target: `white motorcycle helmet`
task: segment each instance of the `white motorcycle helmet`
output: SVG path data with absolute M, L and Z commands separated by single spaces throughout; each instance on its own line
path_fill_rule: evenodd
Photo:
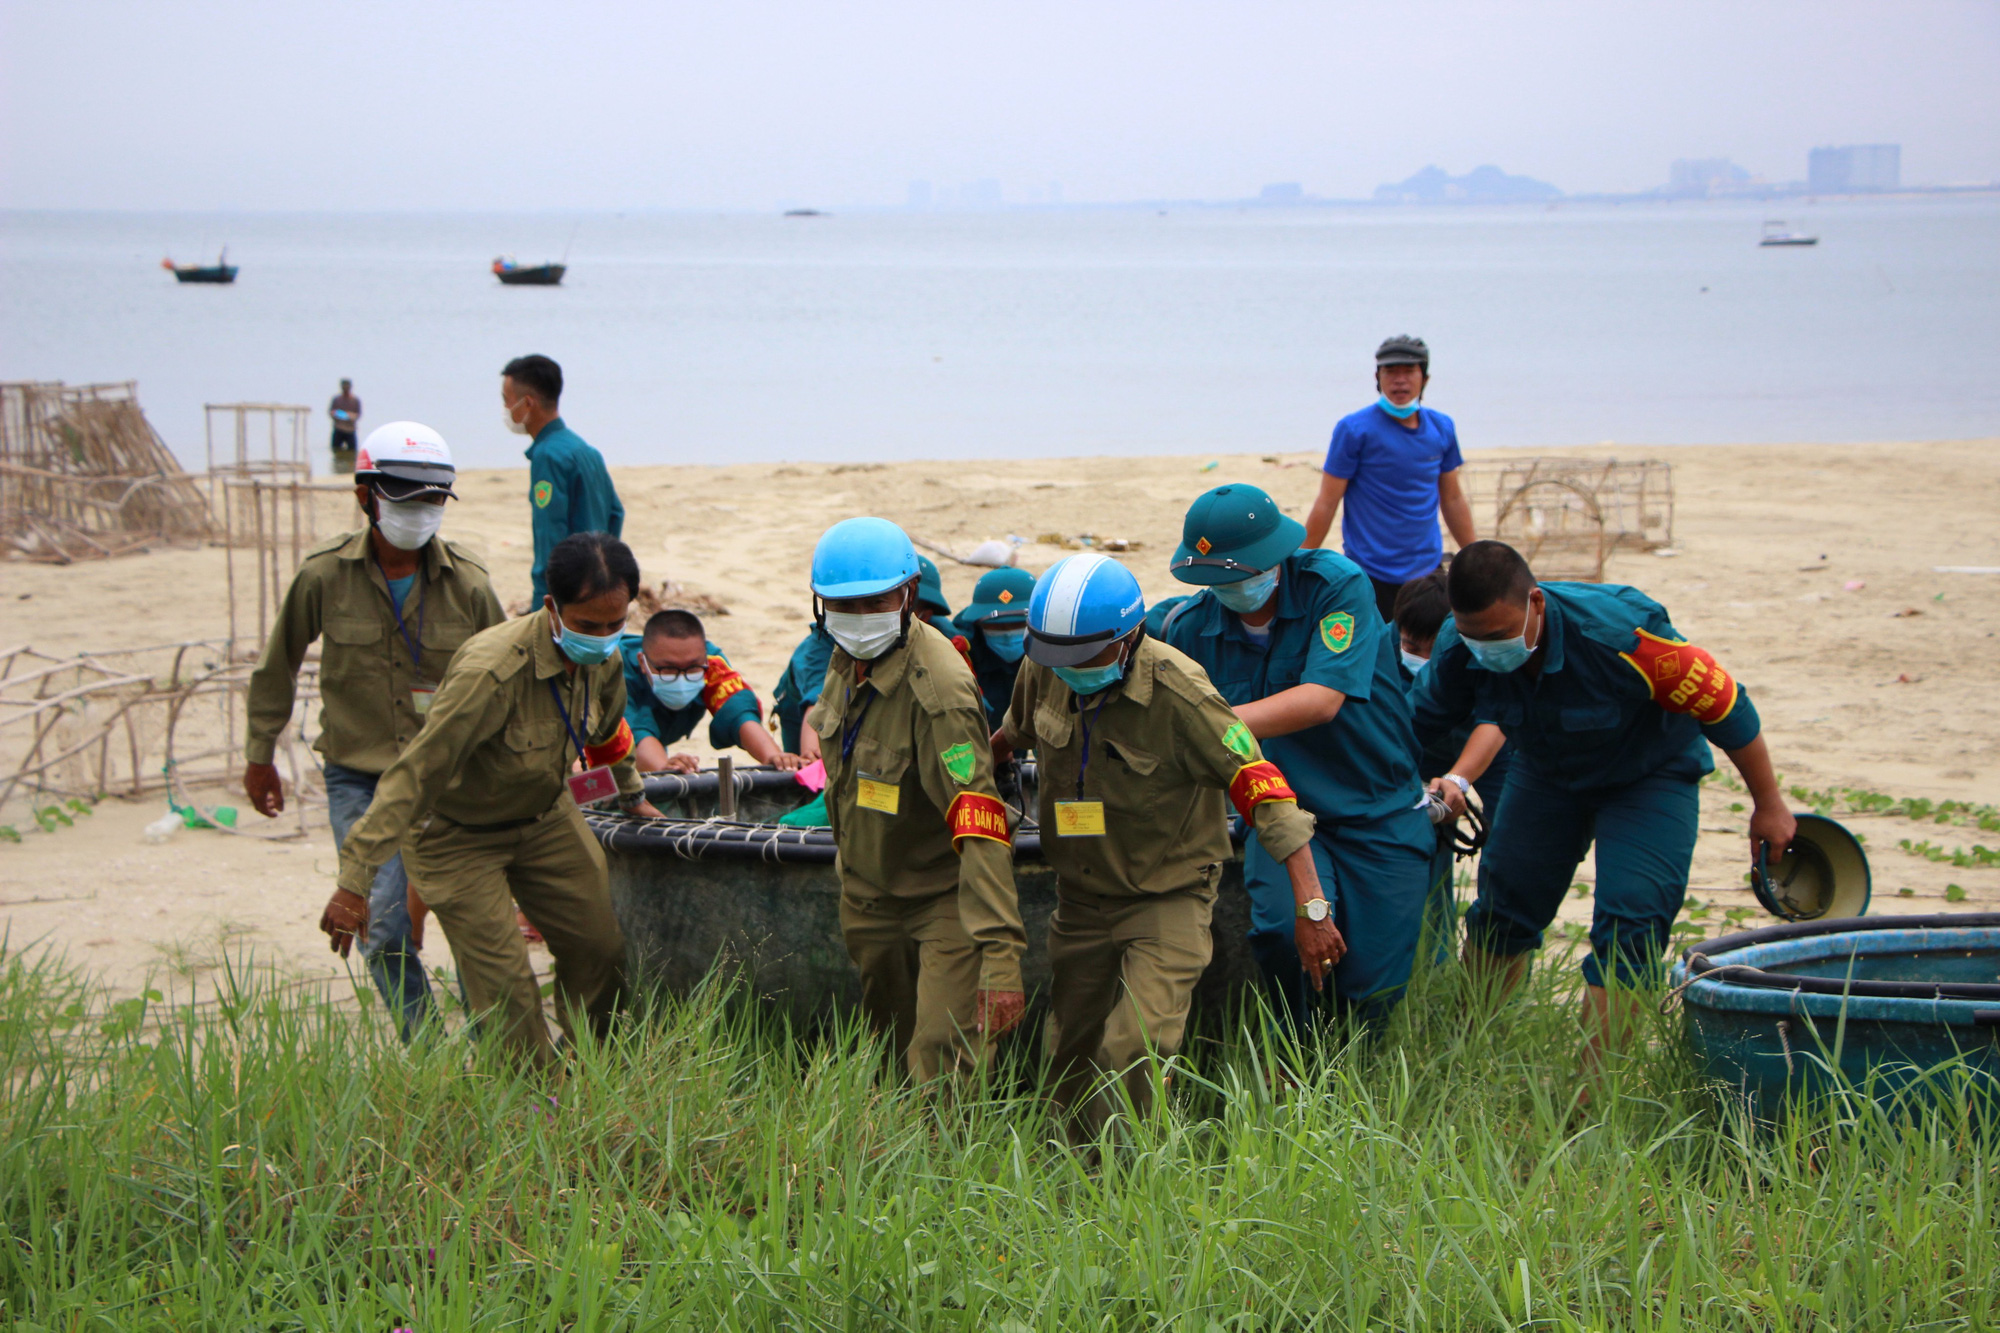
M 414 421 L 390 422 L 372 431 L 356 453 L 354 476 L 375 486 L 387 500 L 404 501 L 438 493 L 454 499 L 455 468 L 449 446 L 435 430 Z

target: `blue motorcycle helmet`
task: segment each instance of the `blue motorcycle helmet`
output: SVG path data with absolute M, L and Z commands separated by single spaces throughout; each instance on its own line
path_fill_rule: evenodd
M 1073 667 L 1086 663 L 1145 622 L 1145 599 L 1136 577 L 1118 561 L 1098 552 L 1064 557 L 1038 579 L 1029 603 L 1027 655 L 1034 661 L 1048 667 Z
M 870 597 L 893 590 L 921 576 L 916 549 L 906 534 L 895 523 L 876 517 L 858 517 L 841 521 L 827 530 L 818 541 L 811 561 L 811 589 L 822 599 L 844 599 Z

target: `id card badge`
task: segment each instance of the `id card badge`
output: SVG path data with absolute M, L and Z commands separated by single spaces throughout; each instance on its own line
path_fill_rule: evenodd
M 413 686 L 410 691 L 413 710 L 419 718 L 425 717 L 436 694 L 436 686 L 424 684 Z
M 568 788 L 578 806 L 586 806 L 593 802 L 617 796 L 619 788 L 609 766 L 600 766 L 567 777 Z
M 880 781 L 863 776 L 858 779 L 857 804 L 862 808 L 873 810 L 892 816 L 899 813 L 900 785 Z
M 1057 800 L 1055 804 L 1055 831 L 1059 837 L 1093 837 L 1107 834 L 1103 802 L 1094 800 Z

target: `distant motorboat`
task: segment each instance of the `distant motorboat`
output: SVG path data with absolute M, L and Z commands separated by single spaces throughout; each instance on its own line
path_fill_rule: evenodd
M 494 259 L 491 270 L 503 285 L 528 285 L 551 286 L 560 284 L 566 271 L 566 265 L 562 263 L 549 263 L 528 267 L 521 266 L 511 255 Z
M 220 253 L 216 264 L 209 266 L 186 266 L 176 265 L 171 258 L 163 258 L 162 267 L 173 273 L 180 284 L 232 284 L 239 271 L 238 266 L 227 265 L 227 251 L 225 246 Z
M 783 216 L 789 218 L 812 218 L 826 216 L 821 210 L 810 208 L 796 208 L 783 211 Z
M 1759 243 L 1760 247 L 1812 246 L 1818 243 L 1819 237 L 1791 231 L 1784 220 L 1767 220 L 1763 225 L 1763 233 Z

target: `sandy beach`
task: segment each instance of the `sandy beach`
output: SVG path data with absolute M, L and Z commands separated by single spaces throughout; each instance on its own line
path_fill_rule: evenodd
M 1666 604 L 1682 632 L 1715 652 L 1752 690 L 1786 781 L 1820 789 L 1849 786 L 1901 796 L 2000 804 L 2000 575 L 1934 572 L 1937 566 L 2000 566 L 2000 440 L 1946 443 L 1539 450 L 1588 457 L 1656 457 L 1672 462 L 1677 498 L 1673 553 L 1615 553 L 1605 577 L 1639 586 Z M 1124 557 L 1153 599 L 1181 590 L 1165 569 L 1187 503 L 1207 486 L 1254 481 L 1301 517 L 1318 485 L 1317 455 L 1199 457 L 614 468 L 628 514 L 626 534 L 651 585 L 667 579 L 728 609 L 707 626 L 765 702 L 810 614 L 805 572 L 813 540 L 833 520 L 865 512 L 892 518 L 921 540 L 962 552 L 987 538 L 1026 537 L 1019 563 L 1037 572 L 1065 552 L 1038 535 L 1087 533 L 1136 544 Z M 307 982 L 343 974 L 314 927 L 336 868 L 330 832 L 282 842 L 188 830 L 166 845 L 146 845 L 139 831 L 165 808 L 157 799 L 106 801 L 71 828 L 40 832 L 17 800 L 0 818 L 21 830 L 20 842 L 0 842 L 0 917 L 11 949 L 44 940 L 88 964 L 120 993 L 164 980 L 205 981 L 224 956 L 248 957 Z M 225 633 L 224 551 L 208 547 L 61 568 L 11 562 L 0 601 L 0 647 L 26 644 L 55 655 Z M 1935 862 L 1897 848 L 1906 837 L 1956 849 L 2000 840 L 1980 829 L 1872 815 L 1848 820 L 1868 841 L 1875 873 L 1874 912 L 2000 908 L 2000 869 Z M 525 602 L 530 554 L 525 469 L 466 473 L 444 534 L 485 554 L 504 603 Z M 1705 925 L 1755 903 L 1743 885 L 1743 818 L 1725 785 L 1709 785 L 1691 897 L 1714 905 Z M 947 596 L 961 605 L 980 571 L 941 560 Z M 449 962 L 442 939 L 426 945 L 433 967 Z M 1579 894 L 1564 916 L 1587 921 L 1589 904 Z M 1475 465 L 1505 456 L 1491 451 L 1468 455 Z

